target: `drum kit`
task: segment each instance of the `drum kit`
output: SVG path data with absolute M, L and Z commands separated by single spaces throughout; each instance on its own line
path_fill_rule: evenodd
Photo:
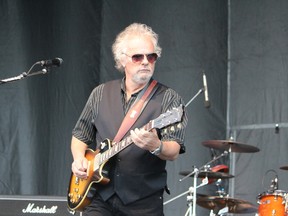
M 254 214 L 258 216 L 288 216 L 288 194 L 284 191 L 278 189 L 278 177 L 273 180 L 269 190 L 261 194 L 256 197 L 258 206 L 255 205 L 245 200 L 229 197 L 229 195 L 225 192 L 224 187 L 221 186 L 222 180 L 233 178 L 234 176 L 229 174 L 229 168 L 225 165 L 218 165 L 210 168 L 210 164 L 231 152 L 240 153 L 254 153 L 260 151 L 257 147 L 229 140 L 208 140 L 201 143 L 206 147 L 217 150 L 222 150 L 225 152 L 214 159 L 199 169 L 194 168 L 194 171 L 182 171 L 178 174 L 185 177 L 179 180 L 182 181 L 186 178 L 190 177 L 194 177 L 194 185 L 189 190 L 170 200 L 164 203 L 164 205 L 182 196 L 187 194 L 188 209 L 187 210 L 185 216 L 196 216 L 196 205 L 206 209 L 210 210 L 210 216 L 220 216 L 229 214 Z M 218 189 L 216 192 L 217 196 L 198 194 L 196 190 L 198 188 L 214 182 Z M 202 178 L 202 184 L 197 186 L 197 179 Z M 288 166 L 279 167 L 283 170 L 288 170 Z

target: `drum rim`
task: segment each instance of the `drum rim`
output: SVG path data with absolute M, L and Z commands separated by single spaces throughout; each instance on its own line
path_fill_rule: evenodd
M 274 190 L 272 191 L 266 191 L 258 195 L 257 198 L 260 199 L 265 196 L 277 196 L 286 197 L 284 196 L 288 193 L 284 190 Z

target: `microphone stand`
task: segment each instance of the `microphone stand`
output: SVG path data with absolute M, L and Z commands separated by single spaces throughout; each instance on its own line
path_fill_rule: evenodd
M 185 107 L 189 107 L 188 106 L 193 100 L 197 98 L 197 96 L 203 92 L 204 90 L 204 88 L 200 88 L 202 89 L 199 89 L 197 93 L 191 98 L 185 106 Z
M 181 181 L 187 178 L 193 174 L 195 174 L 194 176 L 193 187 L 190 187 L 189 190 L 171 199 L 164 203 L 164 205 L 184 195 L 188 193 L 187 200 L 189 204 L 187 205 L 189 206 L 185 214 L 185 216 L 188 216 L 188 212 L 190 216 L 196 216 L 196 196 L 197 188 L 205 185 L 208 184 L 208 180 L 206 177 L 204 180 L 199 186 L 197 186 L 197 180 L 199 172 L 199 170 L 195 167 L 194 166 L 194 170 L 189 174 L 183 178 L 178 181 Z M 198 90 L 198 91 L 188 102 L 185 106 L 186 107 L 193 101 L 203 92 L 205 88 L 202 88 Z M 202 168 L 213 162 L 219 158 L 217 158 L 208 163 L 204 166 Z M 193 205 L 192 202 L 192 198 L 193 200 Z M 193 196 L 192 194 L 193 192 Z
M 37 62 L 33 64 L 31 68 L 30 68 L 28 72 L 24 72 L 17 76 L 0 80 L 0 85 L 3 84 L 15 81 L 24 79 L 24 78 L 32 76 L 41 74 L 45 74 L 49 72 L 49 68 L 47 67 L 46 67 L 39 71 L 31 72 L 31 71 L 34 67 L 35 66 L 41 63 L 39 62 Z
M 196 197 L 197 181 L 199 170 L 195 167 L 194 166 L 194 171 L 187 176 L 186 177 L 186 178 L 190 176 L 195 173 L 194 177 L 193 186 L 194 187 L 190 187 L 189 190 L 181 194 L 173 199 L 169 200 L 168 201 L 164 203 L 164 205 L 184 195 L 188 193 L 187 199 L 188 203 L 188 207 L 189 206 L 185 214 L 185 216 L 187 216 L 189 212 L 189 216 L 196 216 Z M 198 91 L 188 102 L 185 106 L 186 107 L 193 101 L 204 91 L 204 88 L 202 88 L 198 90 Z M 203 186 L 207 184 L 208 184 L 208 180 L 199 185 L 199 186 Z M 180 179 L 180 181 L 184 180 L 185 178 L 181 179 L 183 180 Z M 193 205 L 192 202 L 191 202 L 193 199 Z M 193 192 L 193 196 L 192 194 Z

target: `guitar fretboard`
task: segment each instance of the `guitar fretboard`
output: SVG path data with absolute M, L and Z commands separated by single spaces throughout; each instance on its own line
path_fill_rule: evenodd
M 141 128 L 142 129 L 146 129 L 144 130 L 149 131 L 154 128 L 158 128 L 160 129 L 172 124 L 173 123 L 178 122 L 180 121 L 183 114 L 183 109 L 182 105 L 178 106 L 180 107 L 174 108 L 172 110 L 162 114 L 157 118 L 153 120 L 152 120 Z M 107 161 L 121 151 L 133 143 L 133 142 L 130 136 L 127 136 L 121 141 L 117 143 L 113 143 L 113 145 L 107 150 L 96 156 L 99 156 L 98 161 L 97 159 L 98 164 L 102 164 L 102 163 Z
M 99 164 L 101 164 L 106 161 L 108 160 L 127 147 L 133 143 L 133 142 L 130 136 L 128 136 L 124 138 L 124 139 L 117 143 L 113 143 L 112 147 L 109 148 L 109 149 L 102 153 L 99 162 Z M 150 130 L 152 129 L 153 121 L 151 121 L 143 127 L 141 127 L 145 129 L 146 130 Z

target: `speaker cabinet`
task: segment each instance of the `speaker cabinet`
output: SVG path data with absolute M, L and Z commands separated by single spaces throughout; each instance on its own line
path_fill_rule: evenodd
M 0 195 L 0 216 L 72 216 L 74 215 L 68 211 L 66 197 L 42 196 L 6 196 Z M 82 216 L 82 213 L 76 212 L 74 216 Z

